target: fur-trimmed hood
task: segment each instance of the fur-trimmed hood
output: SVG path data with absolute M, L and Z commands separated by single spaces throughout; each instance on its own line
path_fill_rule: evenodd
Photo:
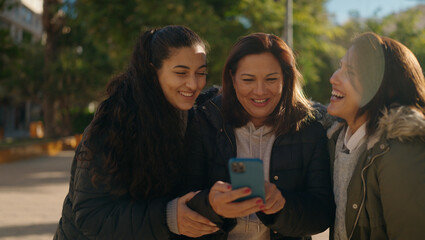
M 377 131 L 371 136 L 369 137 L 367 145 L 367 149 L 371 149 L 383 136 L 388 140 L 393 139 L 397 139 L 402 142 L 411 140 L 415 138 L 419 138 L 425 141 L 425 119 L 422 113 L 418 112 L 418 111 L 407 106 L 398 106 L 383 110 L 383 116 L 380 118 Z M 329 139 L 340 129 L 345 125 L 345 122 L 341 122 L 335 121 L 332 126 L 328 129 L 327 134 Z

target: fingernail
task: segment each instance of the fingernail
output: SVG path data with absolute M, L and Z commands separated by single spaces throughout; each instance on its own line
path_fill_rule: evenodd
M 265 208 L 265 205 L 261 205 L 260 208 L 261 209 Z
M 227 189 L 231 189 L 231 185 L 229 185 L 228 184 Z
M 249 188 L 245 190 L 244 193 L 250 193 L 251 191 Z
M 255 202 L 258 204 L 262 203 L 262 200 L 260 199 Z

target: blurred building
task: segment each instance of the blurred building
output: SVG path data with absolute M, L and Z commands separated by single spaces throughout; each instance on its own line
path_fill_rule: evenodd
M 24 41 L 34 41 L 32 42 L 40 41 L 43 33 L 42 28 L 42 21 L 41 17 L 43 0 L 6 0 L 5 4 L 4 9 L 0 14 L 0 27 L 9 29 L 12 38 L 16 43 L 20 43 Z
M 15 44 L 38 42 L 42 40 L 43 33 L 42 24 L 42 18 L 43 0 L 6 0 L 4 4 L 3 9 L 0 13 L 0 28 L 9 30 L 11 37 Z M 29 136 L 29 129 L 32 116 L 36 115 L 40 115 L 41 107 L 30 102 L 20 102 L 10 98 L 2 98 L 0 95 L 0 140 L 9 137 L 13 138 L 20 137 L 25 137 Z

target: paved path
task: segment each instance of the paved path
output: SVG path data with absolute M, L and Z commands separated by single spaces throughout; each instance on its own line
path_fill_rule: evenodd
M 42 157 L 10 163 L 0 164 L 0 240 L 51 240 L 60 217 L 63 200 L 68 190 L 69 172 L 74 151 L 64 151 L 53 157 Z
M 69 172 L 74 151 L 64 151 L 53 157 L 41 157 L 5 164 L 0 164 L 0 240 L 52 240 L 61 213 L 63 200 L 68 190 Z M 328 236 L 327 232 L 313 237 L 314 240 L 327 240 Z

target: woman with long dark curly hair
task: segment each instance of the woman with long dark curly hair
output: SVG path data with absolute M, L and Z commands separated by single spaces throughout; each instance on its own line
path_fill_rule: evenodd
M 146 31 L 139 38 L 133 52 L 130 65 L 125 72 L 113 78 L 107 86 L 107 98 L 100 104 L 93 120 L 85 131 L 83 139 L 77 149 L 72 166 L 69 192 L 64 201 L 62 216 L 54 239 L 169 239 L 172 232 L 194 237 L 213 232 L 217 229 L 211 222 L 187 208 L 185 204 L 195 193 L 189 193 L 173 200 L 178 194 L 176 190 L 181 177 L 181 162 L 183 158 L 183 140 L 189 113 L 197 97 L 206 83 L 206 45 L 196 33 L 183 26 L 168 26 L 163 28 Z

